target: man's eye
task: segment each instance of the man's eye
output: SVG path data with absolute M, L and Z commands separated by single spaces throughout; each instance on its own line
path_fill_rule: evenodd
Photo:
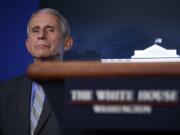
M 54 29 L 48 29 L 48 31 L 53 32 L 54 32 Z
M 32 32 L 35 33 L 40 31 L 37 29 L 33 29 Z

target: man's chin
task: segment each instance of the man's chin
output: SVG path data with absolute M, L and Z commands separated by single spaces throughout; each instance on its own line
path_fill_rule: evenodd
M 60 59 L 59 54 L 54 54 L 56 55 L 38 55 L 34 56 L 34 59 L 37 61 L 51 61 L 55 60 Z
M 51 55 L 49 53 L 41 52 L 42 53 L 37 53 L 33 55 L 35 58 L 48 57 Z

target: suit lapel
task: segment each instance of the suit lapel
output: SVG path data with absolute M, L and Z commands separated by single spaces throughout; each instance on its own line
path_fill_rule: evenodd
M 17 105 L 18 103 L 20 107 L 17 108 L 18 114 L 19 115 L 20 115 L 18 120 L 19 120 L 21 124 L 20 129 L 21 127 L 21 134 L 22 134 L 26 135 L 30 133 L 30 105 L 31 89 L 32 85 L 32 81 L 25 76 L 20 83 L 19 87 L 16 88 L 20 90 L 16 90 L 19 91 L 17 98 L 16 96 L 17 100 Z
M 53 112 L 52 113 L 52 109 L 50 103 L 48 101 L 49 97 L 48 99 L 49 93 L 46 93 L 47 91 L 51 89 L 56 90 L 57 90 L 57 87 L 59 91 L 59 84 L 58 82 L 58 86 L 53 83 L 53 86 L 51 83 L 43 82 L 37 82 L 43 86 L 45 94 L 46 95 L 44 103 L 42 112 L 37 126 L 35 130 L 35 133 L 33 134 L 38 135 L 41 131 L 43 127 L 44 129 L 44 127 L 47 123 L 47 122 L 50 118 Z M 52 98 L 52 95 L 51 96 Z
M 51 109 L 47 100 L 48 99 L 45 99 L 42 112 L 37 126 L 35 130 L 35 135 L 37 135 L 41 130 L 46 123 L 50 115 Z
M 16 97 L 12 96 L 16 99 L 14 100 L 13 101 L 13 106 L 16 108 L 10 108 L 11 114 L 12 112 L 13 120 L 20 124 L 14 124 L 17 134 L 28 135 L 30 135 L 30 108 L 31 98 L 32 84 L 32 80 L 31 80 L 25 75 L 23 76 L 21 76 L 15 83 L 13 87 L 13 90 L 15 87 L 14 93 L 11 95 L 17 95 Z M 51 109 L 47 99 L 45 99 L 41 116 L 40 117 L 38 124 L 35 131 L 35 135 L 37 135 L 45 125 L 50 115 Z M 14 116 L 15 113 L 15 118 Z

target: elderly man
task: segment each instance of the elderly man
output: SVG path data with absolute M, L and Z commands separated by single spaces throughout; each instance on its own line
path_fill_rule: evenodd
M 61 130 L 59 124 L 49 104 L 44 90 L 42 86 L 36 82 L 30 79 L 25 75 L 16 78 L 5 82 L 0 86 L 0 134 L 3 135 L 56 135 L 61 135 Z M 43 8 L 33 13 L 28 24 L 27 29 L 28 36 L 26 42 L 26 47 L 28 51 L 34 58 L 34 63 L 40 62 L 62 60 L 63 58 L 63 51 L 69 50 L 72 47 L 73 41 L 70 35 L 70 30 L 69 25 L 65 18 L 61 15 L 55 10 L 47 8 Z

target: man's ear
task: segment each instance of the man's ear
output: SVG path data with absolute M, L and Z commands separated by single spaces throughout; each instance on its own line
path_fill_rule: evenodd
M 71 50 L 71 48 L 73 45 L 73 38 L 70 36 L 66 37 L 65 36 L 64 45 L 64 51 L 68 51 L 70 48 Z

